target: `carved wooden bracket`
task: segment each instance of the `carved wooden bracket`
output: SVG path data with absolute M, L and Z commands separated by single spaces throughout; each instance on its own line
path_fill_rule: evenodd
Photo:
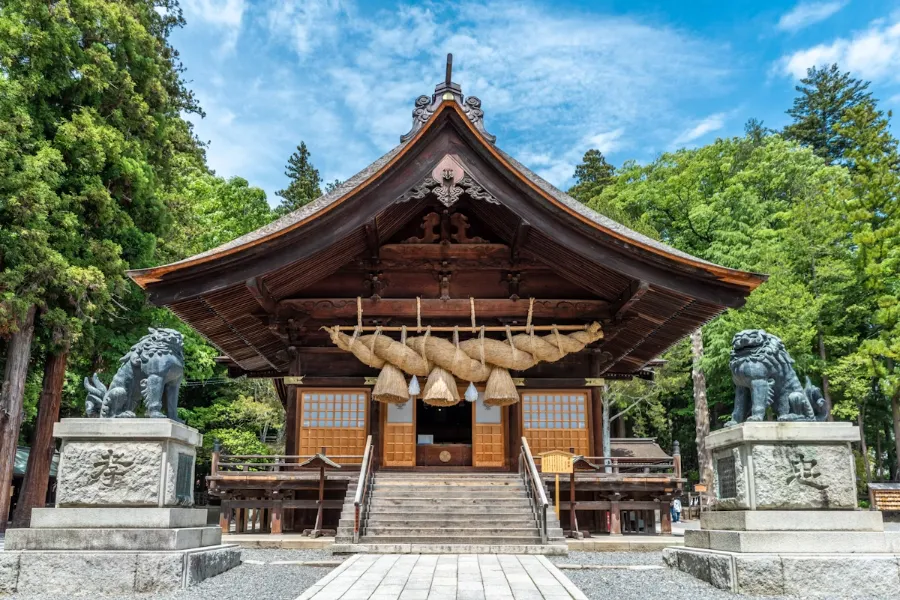
M 448 154 L 443 157 L 435 167 L 430 175 L 421 182 L 398 197 L 397 202 L 404 202 L 415 199 L 422 199 L 432 193 L 444 206 L 450 207 L 458 201 L 461 195 L 465 193 L 472 199 L 500 205 L 499 201 L 468 174 L 458 159 L 453 155 Z

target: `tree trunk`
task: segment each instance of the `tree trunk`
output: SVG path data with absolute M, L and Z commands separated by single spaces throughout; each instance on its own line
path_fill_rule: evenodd
M 38 411 L 37 424 L 32 443 L 22 488 L 12 521 L 12 527 L 24 528 L 29 526 L 33 508 L 45 506 L 51 464 L 55 446 L 52 434 L 53 427 L 59 418 L 62 390 L 65 377 L 68 349 L 56 353 L 51 352 L 47 354 Z
M 892 449 L 890 445 L 893 435 L 892 436 L 893 431 L 891 425 L 885 421 L 883 425 L 885 441 L 887 445 L 886 452 L 887 464 L 887 477 L 884 479 L 893 480 L 897 471 L 897 458 L 896 454 Z
M 827 356 L 824 343 L 824 335 L 820 330 L 818 333 L 818 342 L 819 356 L 823 363 L 822 384 L 822 392 L 826 407 L 827 413 L 827 421 L 833 421 L 834 419 L 832 413 L 832 403 L 830 395 L 830 389 L 828 376 L 824 372 L 824 366 L 827 360 Z
M 701 360 L 703 356 L 703 349 L 702 330 L 698 329 L 691 333 L 692 372 L 695 412 L 695 421 L 696 441 L 700 479 L 700 483 L 706 486 L 708 491 L 712 490 L 713 482 L 712 460 L 711 455 L 706 445 L 706 439 L 710 432 L 709 413 L 707 399 L 707 392 L 705 376 L 701 368 Z
M 880 430 L 876 430 L 876 469 L 875 476 L 878 481 L 882 481 L 883 464 L 883 460 L 881 438 L 881 434 Z
M 865 434 L 865 406 L 860 406 L 858 416 L 858 426 L 860 430 L 860 449 L 863 459 L 864 466 L 866 474 L 866 482 L 867 484 L 872 481 L 872 476 L 871 467 L 868 454 L 868 449 Z
M 896 464 L 900 461 L 900 389 L 892 395 L 892 405 L 893 429 L 895 448 L 895 458 L 894 481 L 900 481 L 900 468 L 897 468 Z
M 11 336 L 7 348 L 7 357 L 3 382 L 0 391 L 0 533 L 5 532 L 10 506 L 14 465 L 19 433 L 23 416 L 23 403 L 24 391 L 34 330 L 35 307 L 31 306 L 28 310 L 19 330 Z

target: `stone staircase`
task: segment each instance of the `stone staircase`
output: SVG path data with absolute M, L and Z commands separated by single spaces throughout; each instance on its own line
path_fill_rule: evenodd
M 541 544 L 540 530 L 522 479 L 514 473 L 394 472 L 381 471 L 374 474 L 358 544 L 352 544 L 354 515 L 353 494 L 349 490 L 333 549 L 335 553 L 373 552 L 384 553 L 502 553 L 565 554 L 567 550 L 562 531 L 551 506 L 548 512 L 548 544 Z

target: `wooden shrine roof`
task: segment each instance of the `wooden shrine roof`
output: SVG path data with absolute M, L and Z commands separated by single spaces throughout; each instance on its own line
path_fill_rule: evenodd
M 213 249 L 175 263 L 129 272 L 129 276 L 146 290 L 152 303 L 167 306 L 224 352 L 242 372 L 284 373 L 290 360 L 288 349 L 296 344 L 284 328 L 310 317 L 316 308 L 332 314 L 352 310 L 363 283 L 329 299 L 310 295 L 313 286 L 355 263 L 367 263 L 373 271 L 401 249 L 391 243 L 432 204 L 443 183 L 434 181 L 431 173 L 448 160 L 464 170 L 463 187 L 445 205 L 453 211 L 460 206 L 497 240 L 481 247 L 440 246 L 422 247 L 421 255 L 470 265 L 505 254 L 504 267 L 514 272 L 520 262 L 533 262 L 578 287 L 582 293 L 576 299 L 542 299 L 547 323 L 562 323 L 552 317 L 556 306 L 570 323 L 602 319 L 606 336 L 597 350 L 604 354 L 603 372 L 637 373 L 671 345 L 730 306 L 740 307 L 748 294 L 765 280 L 765 276 L 722 267 L 692 256 L 633 231 L 587 207 L 556 188 L 495 146 L 493 136 L 485 132 L 479 100 L 463 96 L 456 83 L 439 84 L 429 104 L 427 95 L 417 99 L 413 130 L 392 150 L 330 192 L 311 203 L 263 227 Z M 520 318 L 527 306 L 527 298 L 517 305 L 494 294 L 494 312 L 508 306 L 511 317 Z M 447 308 L 447 317 L 460 317 L 449 308 L 469 297 L 429 305 L 433 314 Z M 368 306 L 378 305 L 375 293 Z

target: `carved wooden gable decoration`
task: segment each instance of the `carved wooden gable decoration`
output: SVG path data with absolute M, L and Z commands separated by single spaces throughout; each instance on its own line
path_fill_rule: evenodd
M 412 129 L 402 139 L 401 144 L 337 188 L 304 207 L 236 240 L 179 262 L 129 273 L 155 304 L 167 306 L 221 349 L 234 373 L 285 375 L 293 356 L 305 351 L 304 372 L 363 375 L 358 364 L 321 349 L 329 344 L 321 326 L 356 324 L 358 296 L 365 325 L 415 326 L 418 321 L 451 326 L 471 324 L 471 307 L 498 326 L 524 324 L 527 318 L 540 325 L 579 325 L 601 320 L 605 339 L 553 365 L 538 365 L 528 372 L 598 378 L 642 373 L 647 364 L 674 343 L 727 308 L 739 306 L 765 276 L 728 269 L 691 256 L 631 231 L 562 193 L 498 148 L 485 128 L 481 100 L 464 94 L 448 75 L 430 98 L 424 95 L 415 101 Z

